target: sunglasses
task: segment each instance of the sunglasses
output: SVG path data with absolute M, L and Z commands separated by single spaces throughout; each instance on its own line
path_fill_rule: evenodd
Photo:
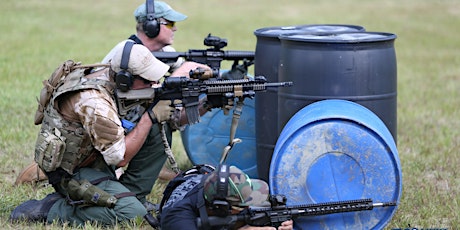
M 175 22 L 167 21 L 160 21 L 161 26 L 162 25 L 164 25 L 168 28 L 171 29 L 175 26 Z

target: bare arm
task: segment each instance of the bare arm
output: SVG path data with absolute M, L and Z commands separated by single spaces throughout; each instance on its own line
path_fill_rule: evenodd
M 148 113 L 144 113 L 135 128 L 126 136 L 125 137 L 126 149 L 123 160 L 117 164 L 117 166 L 122 167 L 126 166 L 130 161 L 137 153 L 140 149 L 144 143 L 152 126 L 152 122 L 149 117 Z
M 198 68 L 207 69 L 211 69 L 209 66 L 202 64 L 194 62 L 188 61 L 186 61 L 176 70 L 171 74 L 171 77 L 176 77 L 187 76 L 188 78 L 190 70 L 194 70 Z
M 264 227 L 259 227 L 246 225 L 238 229 L 241 230 L 276 230 L 276 228 L 274 227 L 268 227 L 270 226 Z M 278 230 L 292 230 L 293 228 L 293 221 L 291 220 L 287 220 L 289 221 L 284 221 L 278 228 Z

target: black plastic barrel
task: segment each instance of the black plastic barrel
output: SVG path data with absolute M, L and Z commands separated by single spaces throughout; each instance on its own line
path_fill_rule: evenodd
M 312 34 L 337 34 L 341 33 L 365 31 L 364 27 L 353 25 L 329 24 L 308 24 L 306 25 L 285 26 L 273 27 L 268 27 L 257 29 L 254 33 L 257 38 L 255 53 L 255 61 L 254 70 L 256 76 L 265 76 L 269 82 L 277 82 L 281 48 L 281 44 L 279 39 L 279 35 L 296 33 L 298 32 Z M 258 94 L 255 102 L 256 126 L 256 133 L 258 174 L 260 178 L 268 181 L 268 175 L 271 158 L 279 134 L 278 129 L 278 89 L 272 88 L 263 93 Z
M 278 96 L 278 132 L 281 132 L 284 126 L 295 113 L 311 103 L 326 99 L 341 99 L 355 102 L 371 110 L 385 123 L 396 143 L 397 133 L 397 66 L 394 46 L 395 34 L 379 32 L 359 32 L 355 33 L 346 33 L 335 35 L 314 35 L 302 33 L 280 35 L 281 47 L 279 77 L 279 81 L 293 81 L 293 86 L 279 89 Z

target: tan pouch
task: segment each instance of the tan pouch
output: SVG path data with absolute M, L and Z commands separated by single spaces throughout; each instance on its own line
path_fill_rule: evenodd
M 65 137 L 61 135 L 60 131 L 55 127 L 52 132 L 47 130 L 41 129 L 38 135 L 35 148 L 35 160 L 41 169 L 46 172 L 50 172 L 56 170 L 61 164 L 63 156 L 66 146 L 65 141 Z

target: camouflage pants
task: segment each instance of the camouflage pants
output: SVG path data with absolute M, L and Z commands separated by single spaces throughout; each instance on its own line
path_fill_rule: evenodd
M 60 223 L 69 223 L 70 225 L 83 226 L 88 221 L 93 223 L 96 222 L 102 225 L 113 225 L 119 222 L 123 222 L 131 220 L 137 217 L 143 217 L 147 212 L 145 208 L 137 198 L 133 196 L 129 196 L 118 199 L 114 208 L 103 207 L 99 206 L 86 206 L 70 205 L 65 198 L 59 199 L 51 208 L 47 217 L 47 222 L 51 223 L 56 220 Z M 72 177 L 77 180 L 86 179 L 90 181 L 109 176 L 113 176 L 113 173 L 108 170 L 102 170 L 90 168 L 82 168 Z M 119 181 L 107 180 L 101 182 L 96 186 L 111 194 L 117 194 L 130 191 L 123 185 Z
M 132 192 L 136 194 L 138 199 L 143 203 L 146 201 L 146 196 L 151 193 L 151 191 L 165 162 L 167 158 L 158 125 L 153 125 L 147 138 L 140 150 L 130 162 L 127 168 L 120 178 L 120 182 Z M 171 146 L 172 132 L 168 124 L 166 126 L 166 135 L 169 143 Z
M 167 158 L 159 129 L 158 125 L 154 125 L 150 131 L 146 141 L 140 150 L 130 162 L 124 173 L 118 181 L 107 180 L 100 183 L 96 186 L 112 194 L 117 194 L 125 192 L 132 192 L 136 194 L 136 197 L 132 196 L 121 198 L 116 203 L 114 208 L 100 207 L 98 206 L 84 207 L 70 205 L 64 198 L 57 201 L 51 208 L 48 214 L 47 222 L 51 223 L 56 220 L 62 223 L 68 222 L 72 225 L 83 225 L 88 221 L 104 225 L 112 225 L 118 222 L 123 222 L 131 220 L 136 217 L 143 217 L 147 212 L 143 204 L 146 200 L 146 196 L 150 193 Z M 109 169 L 105 170 L 101 169 L 83 168 L 73 177 L 78 180 L 85 179 L 92 181 L 104 177 L 110 176 L 114 177 L 113 172 Z M 168 125 L 166 128 L 167 140 L 171 145 L 172 132 Z

